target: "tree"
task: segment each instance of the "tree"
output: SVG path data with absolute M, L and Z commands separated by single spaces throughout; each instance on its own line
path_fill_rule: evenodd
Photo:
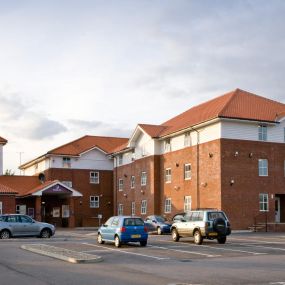
M 10 169 L 6 169 L 5 173 L 3 174 L 9 176 L 13 176 L 15 173 Z

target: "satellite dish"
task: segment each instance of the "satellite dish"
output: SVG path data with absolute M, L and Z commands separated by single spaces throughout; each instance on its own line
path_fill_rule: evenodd
M 42 173 L 41 172 L 38 176 L 39 180 L 43 183 L 45 182 L 45 175 Z

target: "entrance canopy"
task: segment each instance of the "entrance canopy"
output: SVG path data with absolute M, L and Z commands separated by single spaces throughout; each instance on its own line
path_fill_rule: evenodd
M 48 181 L 39 186 L 35 189 L 33 189 L 33 193 L 29 193 L 33 196 L 51 195 L 62 194 L 66 194 L 71 196 L 72 197 L 79 197 L 83 196 L 81 193 L 70 187 L 69 187 L 57 180 L 53 181 Z

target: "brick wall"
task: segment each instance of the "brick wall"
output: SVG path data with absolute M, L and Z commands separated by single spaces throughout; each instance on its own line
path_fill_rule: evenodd
M 2 213 L 4 214 L 15 213 L 16 209 L 15 199 L 15 195 L 0 195 L 0 202 L 2 202 Z

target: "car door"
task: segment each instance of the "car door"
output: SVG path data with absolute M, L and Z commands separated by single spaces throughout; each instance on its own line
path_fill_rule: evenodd
M 155 224 L 154 216 L 148 216 L 145 221 L 145 223 L 147 227 L 148 231 L 153 231 L 157 228 L 154 226 Z
M 188 213 L 186 214 L 185 214 L 181 220 L 182 221 L 177 224 L 179 230 L 179 234 L 183 236 L 185 236 L 190 235 L 190 231 L 189 227 L 191 227 L 191 217 L 192 213 Z
M 12 234 L 12 236 L 22 236 L 23 230 L 24 230 L 21 223 L 18 215 L 9 215 L 6 220 L 7 222 L 8 227 L 10 230 Z
M 108 219 L 100 229 L 100 230 L 103 240 L 113 240 L 113 238 L 111 238 L 112 227 L 111 229 L 112 222 L 114 218 L 115 217 L 112 217 Z
M 35 236 L 40 234 L 39 229 L 40 231 L 38 224 L 34 222 L 34 220 L 30 218 L 31 217 L 24 215 L 20 215 L 22 216 L 18 216 L 21 222 L 22 228 L 21 226 L 22 231 L 22 235 L 25 236 Z

